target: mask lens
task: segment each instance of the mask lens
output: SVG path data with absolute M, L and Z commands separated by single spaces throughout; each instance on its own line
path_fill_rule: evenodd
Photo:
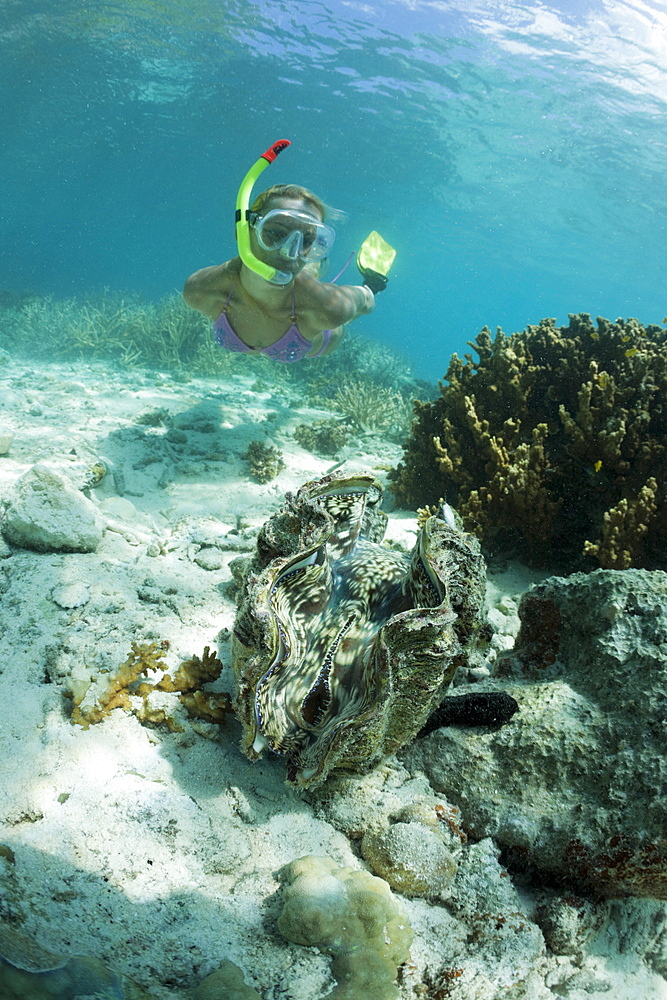
M 335 238 L 334 230 L 304 213 L 281 210 L 273 210 L 253 223 L 260 247 L 268 251 L 278 251 L 284 256 L 294 259 L 298 257 L 307 260 L 321 259 L 329 254 Z

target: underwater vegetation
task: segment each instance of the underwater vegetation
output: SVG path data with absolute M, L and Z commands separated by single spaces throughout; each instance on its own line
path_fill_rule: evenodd
M 657 325 L 643 326 L 635 319 L 591 322 L 589 314 L 570 315 L 569 326 L 558 328 L 550 318 L 508 337 L 499 329 L 494 339 L 486 326 L 470 345 L 480 357 L 453 355 L 437 400 L 415 404 L 416 420 L 401 463 L 391 476 L 398 501 L 408 507 L 436 504 L 441 497 L 457 508 L 467 529 L 479 535 L 486 553 L 516 555 L 529 564 L 567 571 L 592 568 L 667 567 L 667 403 L 667 332 Z
M 57 300 L 51 297 L 17 297 L 14 304 L 0 303 L 0 318 L 3 348 L 13 353 L 54 359 L 86 358 L 111 359 L 123 366 L 150 365 L 178 369 L 187 365 L 200 369 L 216 363 L 215 347 L 206 318 L 188 309 L 178 295 L 170 296 L 158 303 L 147 303 L 107 291 L 98 296 L 83 300 L 73 299 Z
M 331 355 L 294 365 L 279 365 L 264 356 L 233 354 L 221 349 L 214 340 L 210 321 L 185 305 L 180 295 L 172 295 L 155 304 L 109 291 L 81 299 L 62 299 L 0 290 L 0 348 L 15 356 L 54 360 L 111 360 L 120 367 L 165 369 L 183 376 L 222 376 L 231 371 L 255 378 L 255 391 L 293 392 L 313 405 L 336 409 L 347 416 L 351 408 L 356 426 L 364 430 L 364 405 L 376 405 L 372 393 L 379 394 L 376 409 L 383 416 L 376 429 L 384 431 L 398 423 L 404 437 L 410 421 L 411 399 L 429 397 L 436 387 L 412 377 L 407 361 L 384 346 L 348 330 L 339 347 Z M 354 392 L 344 394 L 338 404 L 333 405 L 338 387 L 354 386 Z

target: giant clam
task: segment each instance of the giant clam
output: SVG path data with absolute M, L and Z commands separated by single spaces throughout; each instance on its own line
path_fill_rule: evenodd
M 304 484 L 260 530 L 256 551 L 243 583 L 234 629 L 232 663 L 236 682 L 235 709 L 243 727 L 242 750 L 253 760 L 266 748 L 286 758 L 288 780 L 303 787 L 320 784 L 333 769 L 367 770 L 414 738 L 434 708 L 438 706 L 459 665 L 470 662 L 487 633 L 484 618 L 485 566 L 476 539 L 462 530 L 449 507 L 424 521 L 411 556 L 380 545 L 389 519 L 380 508 L 382 485 L 370 475 L 330 476 Z

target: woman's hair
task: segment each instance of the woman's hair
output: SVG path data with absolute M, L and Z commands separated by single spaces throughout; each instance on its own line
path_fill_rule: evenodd
M 261 213 L 265 206 L 271 199 L 280 198 L 301 199 L 314 209 L 323 221 L 328 217 L 337 218 L 340 213 L 328 206 L 317 196 L 309 190 L 299 185 L 293 184 L 275 184 L 259 194 L 250 206 L 252 212 Z

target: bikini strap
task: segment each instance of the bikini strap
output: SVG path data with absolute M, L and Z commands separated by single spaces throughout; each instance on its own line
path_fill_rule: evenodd
M 294 285 L 295 283 L 293 278 L 291 286 L 291 316 L 292 324 L 296 324 L 295 301 L 295 292 Z
M 222 314 L 226 315 L 227 311 L 231 298 L 233 290 L 233 284 L 229 292 L 226 300 L 222 309 Z

